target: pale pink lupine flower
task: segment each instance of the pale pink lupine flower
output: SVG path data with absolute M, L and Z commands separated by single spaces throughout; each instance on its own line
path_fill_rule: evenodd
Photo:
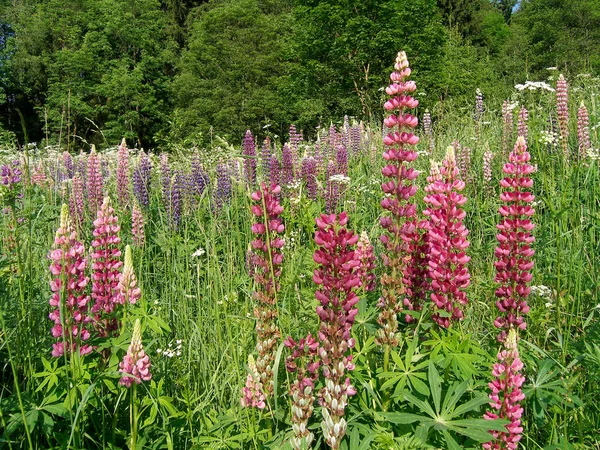
M 504 344 L 505 348 L 498 353 L 499 363 L 494 364 L 492 375 L 495 379 L 488 384 L 491 391 L 490 398 L 491 411 L 485 413 L 484 418 L 489 420 L 506 419 L 511 422 L 505 426 L 506 430 L 502 432 L 491 430 L 490 434 L 494 435 L 494 440 L 483 444 L 482 447 L 486 450 L 502 450 L 506 449 L 515 450 L 522 436 L 523 428 L 521 422 L 523 408 L 520 403 L 525 397 L 521 389 L 526 378 L 520 373 L 524 365 L 519 358 L 517 335 L 516 331 L 513 327 L 510 331 Z
M 242 388 L 240 402 L 242 407 L 255 407 L 259 409 L 263 409 L 266 407 L 265 396 L 263 392 L 263 386 L 260 380 L 255 361 L 252 355 L 248 355 L 248 368 L 250 372 L 247 376 L 245 387 Z
M 141 291 L 137 284 L 136 276 L 134 271 L 131 248 L 127 244 L 125 252 L 123 271 L 119 279 L 118 290 L 116 301 L 123 305 L 127 303 L 134 304 L 141 298 Z
M 149 357 L 145 352 L 143 348 L 142 341 L 141 324 L 139 319 L 136 319 L 131 342 L 126 355 L 123 360 L 119 365 L 119 372 L 124 374 L 118 383 L 129 388 L 134 382 L 140 385 L 142 381 L 149 381 L 152 377 L 150 370 L 151 365 Z
M 95 217 L 103 201 L 103 179 L 101 171 L 101 166 L 99 157 L 95 150 L 95 146 L 92 146 L 92 150 L 88 158 L 87 175 L 87 181 L 86 185 L 87 189 L 88 207 L 91 217 Z
M 132 214 L 132 236 L 133 244 L 138 247 L 143 247 L 145 242 L 144 220 L 144 216 L 137 203 L 133 205 Z
M 557 114 L 563 149 L 566 160 L 570 157 L 568 145 L 568 138 L 569 134 L 568 123 L 569 118 L 568 105 L 568 86 L 563 74 L 560 74 L 556 86 L 556 102 Z
M 84 198 L 84 186 L 83 181 L 79 174 L 75 174 L 72 181 L 71 195 L 69 199 L 69 204 L 71 216 L 74 220 L 75 226 L 78 230 L 82 230 L 83 226 L 84 216 L 85 211 Z
M 89 354 L 92 350 L 91 346 L 84 343 L 90 338 L 88 309 L 89 297 L 85 292 L 89 278 L 85 276 L 87 261 L 83 244 L 77 238 L 77 234 L 70 220 L 67 204 L 63 204 L 61 212 L 60 226 L 56 232 L 54 249 L 50 252 L 49 257 L 52 261 L 50 271 L 55 278 L 49 283 L 53 293 L 49 302 L 54 309 L 48 317 L 55 322 L 51 334 L 60 341 L 53 345 L 52 356 L 58 357 L 64 354 L 65 350 L 71 352 L 77 349 L 81 355 Z
M 582 102 L 579 108 L 577 113 L 578 123 L 578 133 L 579 155 L 580 159 L 584 160 L 587 156 L 587 152 L 591 147 L 589 129 L 589 118 L 587 109 L 584 103 Z

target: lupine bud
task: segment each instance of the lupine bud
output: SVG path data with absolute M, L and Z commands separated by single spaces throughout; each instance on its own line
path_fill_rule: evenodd
M 560 74 L 556 86 L 556 102 L 557 114 L 560 132 L 564 155 L 567 160 L 570 157 L 568 145 L 568 138 L 569 134 L 568 123 L 569 118 L 568 105 L 568 86 L 563 74 Z
M 489 384 L 491 401 L 489 404 L 492 409 L 484 414 L 484 419 L 494 420 L 499 418 L 509 420 L 510 423 L 505 426 L 506 430 L 501 432 L 494 430 L 489 431 L 494 436 L 494 440 L 483 444 L 482 447 L 486 450 L 502 450 L 507 449 L 516 450 L 522 436 L 523 428 L 520 423 L 523 412 L 523 408 L 520 403 L 524 400 L 525 396 L 521 389 L 525 379 L 521 372 L 523 365 L 519 357 L 517 334 L 515 329 L 511 329 L 504 344 L 505 348 L 498 353 L 499 363 L 494 364 L 492 375 L 494 379 Z
M 275 154 L 273 154 L 270 159 L 269 179 L 271 185 L 281 185 L 281 164 L 279 160 Z
M 123 210 L 129 207 L 130 193 L 129 152 L 124 137 L 118 149 L 117 162 L 117 171 L 116 175 L 117 181 L 117 197 L 119 205 Z
M 383 122 L 390 131 L 384 138 L 385 149 L 383 155 L 388 164 L 382 169 L 383 176 L 389 180 L 382 184 L 384 196 L 380 206 L 390 213 L 381 217 L 380 222 L 385 231 L 381 238 L 384 248 L 383 262 L 386 268 L 381 280 L 382 294 L 378 305 L 381 310 L 377 321 L 381 328 L 378 332 L 377 341 L 380 345 L 397 346 L 399 337 L 397 315 L 402 309 L 402 300 L 406 295 L 406 288 L 404 278 L 412 251 L 412 238 L 416 221 L 416 206 L 412 198 L 418 189 L 414 182 L 419 173 L 409 165 L 418 157 L 414 147 L 420 139 L 411 132 L 418 124 L 417 118 L 409 113 L 409 109 L 415 108 L 419 103 L 410 94 L 416 90 L 415 82 L 406 81 L 411 72 L 405 52 L 400 52 L 396 58 L 395 69 L 390 76 L 392 82 L 385 91 L 392 97 L 385 103 L 384 108 L 392 113 Z
M 73 160 L 69 152 L 65 151 L 64 151 L 62 155 L 63 157 L 63 166 L 65 177 L 68 179 L 72 179 L 75 173 L 74 168 Z
M 244 173 L 246 181 L 248 186 L 253 186 L 256 182 L 256 170 L 257 166 L 256 153 L 256 149 L 255 145 L 254 138 L 250 130 L 247 130 L 245 134 L 243 142 L 244 166 Z
M 340 193 L 340 189 L 339 182 L 334 178 L 337 174 L 337 165 L 332 161 L 330 161 L 327 167 L 326 177 L 325 198 L 326 205 L 325 208 L 327 213 L 332 213 L 336 211 L 339 201 Z
M 426 110 L 423 117 L 423 131 L 424 135 L 427 140 L 427 147 L 428 155 L 430 158 L 433 156 L 434 146 L 433 132 L 431 119 L 431 115 L 429 111 L 430 110 Z
M 351 126 L 349 134 L 349 146 L 351 150 L 353 156 L 355 157 L 359 156 L 362 150 L 362 142 L 361 130 L 360 126 Z
M 585 159 L 587 155 L 587 151 L 591 148 L 589 130 L 589 118 L 587 109 L 582 101 L 582 103 L 578 110 L 577 116 L 578 120 L 578 134 L 579 156 L 581 160 Z
M 60 340 L 53 345 L 52 355 L 58 358 L 66 352 L 79 351 L 80 355 L 90 354 L 92 347 L 84 343 L 90 338 L 88 309 L 89 297 L 85 292 L 89 278 L 85 276 L 87 261 L 83 244 L 77 239 L 77 233 L 70 220 L 67 204 L 63 204 L 61 212 L 60 225 L 56 233 L 54 249 L 50 253 L 48 257 L 52 260 L 50 271 L 54 279 L 49 283 L 53 293 L 49 302 L 54 309 L 48 317 L 55 323 L 52 329 L 52 336 Z
M 315 242 L 318 246 L 312 258 L 318 265 L 314 272 L 313 280 L 319 287 L 315 295 L 320 304 L 316 311 L 320 319 L 320 326 L 318 336 L 321 343 L 319 350 L 323 374 L 326 379 L 325 385 L 319 393 L 320 403 L 323 408 L 322 428 L 325 442 L 333 449 L 338 449 L 346 431 L 345 410 L 349 396 L 353 396 L 356 392 L 345 372 L 353 370 L 352 355 L 348 353 L 354 346 L 354 340 L 351 336 L 351 329 L 358 311 L 356 306 L 359 300 L 354 290 L 361 284 L 358 269 L 360 261 L 355 258 L 354 247 L 358 240 L 358 236 L 346 228 L 348 217 L 345 211 L 338 216 L 334 215 L 322 215 L 316 219 L 317 227 Z
M 436 311 L 432 317 L 439 325 L 445 328 L 449 327 L 451 320 L 462 320 L 464 316 L 462 306 L 467 305 L 467 298 L 464 289 L 470 285 L 470 276 L 466 265 L 471 258 L 465 254 L 469 243 L 467 239 L 468 231 L 462 222 L 466 215 L 462 207 L 466 202 L 467 198 L 459 192 L 465 188 L 465 183 L 458 178 L 459 171 L 456 165 L 453 147 L 449 147 L 440 172 L 441 179 L 433 181 L 428 187 L 428 194 L 424 198 L 424 202 L 430 206 L 423 212 L 429 219 L 429 273 L 431 280 L 431 299 L 436 310 L 445 311 L 447 316 L 442 315 Z
M 148 356 L 143 349 L 142 341 L 141 324 L 139 319 L 136 320 L 130 345 L 126 354 L 123 360 L 119 365 L 119 372 L 124 374 L 118 383 L 129 388 L 134 382 L 139 385 L 143 381 L 149 381 L 152 377 L 150 370 L 151 364 Z
M 534 181 L 529 176 L 534 170 L 533 166 L 529 164 L 530 158 L 524 139 L 519 137 L 514 148 L 509 157 L 509 162 L 504 165 L 503 171 L 507 176 L 501 180 L 500 185 L 504 189 L 499 198 L 506 204 L 500 207 L 499 212 L 504 219 L 496 226 L 499 231 L 497 238 L 499 245 L 495 251 L 496 282 L 501 286 L 496 290 L 497 306 L 500 311 L 500 316 L 495 320 L 494 325 L 501 330 L 497 340 L 503 341 L 508 330 L 512 328 L 525 329 L 526 325 L 523 315 L 528 313 L 527 299 L 531 290 L 529 284 L 532 278 L 531 271 L 534 264 L 533 258 L 534 252 L 531 246 L 535 239 L 531 232 L 535 226 L 530 219 L 535 212 L 531 205 L 534 199 L 533 195 L 530 191 Z

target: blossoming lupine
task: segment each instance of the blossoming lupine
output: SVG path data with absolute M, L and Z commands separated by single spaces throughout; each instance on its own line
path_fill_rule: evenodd
M 360 282 L 360 287 L 362 287 L 365 292 L 369 292 L 375 290 L 376 278 L 374 271 L 375 267 L 375 260 L 376 260 L 373 247 L 367 233 L 363 231 L 357 244 L 355 253 L 355 257 L 360 263 L 357 269 L 361 283 Z
M 170 215 L 171 201 L 172 175 L 167 153 L 162 153 L 160 156 L 161 187 L 162 197 L 163 204 L 166 210 L 168 215 Z
M 292 151 L 289 145 L 285 144 L 282 150 L 281 169 L 281 185 L 285 188 L 291 184 L 295 179 L 294 164 L 294 156 Z
M 386 147 L 382 157 L 389 163 L 382 169 L 382 173 L 388 180 L 381 185 L 385 196 L 380 205 L 390 213 L 382 217 L 380 222 L 386 233 L 380 238 L 385 248 L 384 259 L 386 270 L 381 278 L 382 294 L 378 305 L 381 311 L 377 320 L 381 327 L 378 333 L 377 342 L 382 345 L 397 346 L 399 337 L 397 315 L 402 310 L 402 300 L 406 293 L 403 278 L 407 265 L 407 260 L 412 250 L 411 243 L 405 238 L 414 231 L 416 211 L 416 206 L 411 199 L 417 191 L 414 181 L 418 175 L 417 171 L 408 165 L 418 157 L 414 147 L 420 139 L 411 132 L 418 124 L 418 119 L 410 114 L 410 110 L 417 107 L 418 101 L 409 94 L 416 90 L 416 83 L 407 80 L 411 73 L 405 52 L 399 52 L 394 66 L 395 70 L 390 76 L 392 83 L 386 89 L 386 93 L 392 97 L 383 105 L 386 110 L 392 112 L 384 121 L 385 126 L 391 130 L 384 138 L 383 142 Z
M 559 127 L 564 155 L 567 160 L 570 157 L 568 145 L 568 138 L 569 134 L 568 123 L 569 118 L 568 105 L 568 86 L 563 74 L 560 74 L 556 86 L 556 104 Z
M 267 136 L 262 145 L 261 150 L 262 174 L 262 180 L 267 183 L 270 179 L 270 175 L 271 157 L 272 156 L 271 149 L 271 142 L 269 137 Z
M 500 418 L 509 420 L 511 422 L 505 426 L 506 430 L 501 432 L 493 430 L 489 432 L 494 436 L 494 440 L 483 444 L 482 447 L 486 450 L 502 450 L 506 449 L 515 450 L 522 436 L 523 429 L 521 425 L 521 419 L 523 412 L 523 408 L 519 403 L 526 397 L 521 389 L 525 378 L 520 372 L 524 366 L 519 357 L 517 333 L 515 329 L 511 329 L 504 344 L 504 348 L 498 354 L 499 363 L 494 364 L 492 373 L 494 380 L 489 383 L 491 401 L 489 406 L 493 409 L 485 413 L 483 418 L 493 420 Z
M 129 164 L 130 162 L 129 153 L 124 137 L 118 148 L 116 180 L 117 182 L 117 197 L 120 208 L 124 210 L 129 207 L 130 195 L 130 183 Z
M 50 271 L 55 278 L 50 282 L 52 293 L 49 303 L 54 309 L 48 317 L 55 322 L 52 331 L 53 337 L 58 338 L 59 342 L 53 344 L 52 356 L 57 357 L 61 356 L 66 352 L 79 351 L 80 355 L 90 354 L 92 347 L 84 343 L 90 338 L 88 309 L 89 297 L 85 292 L 86 287 L 89 280 L 85 275 L 87 261 L 83 244 L 77 238 L 77 234 L 70 220 L 67 204 L 63 204 L 61 212 L 60 225 L 56 233 L 54 249 L 50 252 L 49 257 L 52 261 Z
M 142 212 L 136 203 L 132 210 L 132 236 L 133 244 L 138 247 L 143 247 L 145 242 L 144 218 Z
M 336 166 L 337 173 L 346 176 L 348 175 L 348 153 L 346 147 L 343 145 L 339 145 L 337 149 L 336 155 L 336 159 L 337 167 Z
M 439 325 L 445 328 L 449 327 L 451 320 L 461 320 L 463 316 L 462 306 L 467 305 L 467 298 L 464 289 L 470 284 L 470 276 L 466 265 L 470 259 L 466 254 L 466 248 L 470 245 L 467 239 L 468 231 L 462 221 L 466 215 L 462 207 L 466 202 L 467 198 L 459 192 L 465 188 L 465 183 L 458 178 L 459 171 L 456 165 L 453 147 L 449 147 L 440 170 L 441 179 L 433 181 L 428 187 L 428 193 L 424 198 L 424 202 L 430 206 L 423 212 L 429 219 L 429 272 L 431 280 L 431 298 L 437 310 L 446 312 L 446 316 L 442 316 L 439 312 L 435 312 L 432 317 Z
M 349 146 L 351 150 L 352 155 L 357 158 L 361 152 L 361 142 L 362 144 L 361 130 L 360 126 L 356 125 L 350 128 L 349 135 Z
M 151 365 L 149 357 L 145 352 L 143 348 L 142 341 L 141 324 L 139 319 L 136 319 L 132 337 L 128 350 L 123 360 L 119 365 L 119 370 L 123 375 L 118 383 L 129 388 L 134 383 L 139 384 L 143 381 L 149 381 L 152 377 L 150 370 Z
M 527 109 L 525 107 L 521 107 L 519 111 L 518 120 L 518 135 L 524 137 L 525 141 L 527 141 L 528 135 L 528 123 L 529 117 Z
M 513 125 L 513 114 L 509 100 L 504 100 L 502 107 L 503 129 L 502 140 L 502 144 L 503 154 L 506 155 L 509 150 L 510 142 L 512 141 Z
M 290 385 L 289 393 L 292 400 L 291 417 L 294 437 L 290 439 L 290 444 L 295 450 L 308 449 L 315 436 L 308 428 L 308 422 L 313 413 L 315 397 L 314 391 L 315 387 L 315 382 L 318 377 L 318 369 L 320 364 L 317 358 L 319 343 L 309 333 L 306 338 L 302 338 L 298 343 L 289 336 L 284 342 L 285 346 L 293 352 L 286 360 L 286 369 L 291 373 L 295 373 L 296 377 Z
M 591 148 L 590 140 L 589 127 L 589 118 L 587 109 L 582 101 L 577 113 L 578 123 L 578 134 L 579 156 L 581 160 L 585 159 L 587 155 L 587 151 Z
M 120 270 L 122 263 L 120 259 L 121 253 L 118 247 L 121 241 L 119 235 L 120 227 L 109 197 L 106 197 L 97 215 L 94 225 L 91 259 L 92 265 L 92 298 L 94 302 L 92 309 L 94 316 L 96 329 L 101 336 L 108 336 L 117 329 L 117 322 L 113 314 L 117 299 Z
M 319 352 L 325 383 L 319 394 L 323 417 L 322 428 L 325 442 L 333 449 L 338 449 L 347 429 L 344 415 L 349 396 L 353 396 L 356 392 L 345 372 L 353 370 L 352 355 L 348 352 L 356 345 L 351 335 L 351 329 L 358 311 L 356 305 L 359 300 L 355 290 L 360 284 L 359 273 L 357 269 L 360 263 L 355 257 L 354 247 L 358 240 L 358 235 L 346 228 L 348 217 L 344 211 L 338 218 L 335 214 L 322 216 L 316 219 L 317 227 L 315 241 L 318 247 L 312 258 L 318 265 L 314 272 L 313 281 L 319 286 L 315 295 L 320 304 L 316 311 L 320 319 L 320 326 L 318 335 L 321 345 Z
M 92 150 L 88 158 L 87 173 L 87 181 L 86 185 L 87 189 L 88 207 L 89 212 L 92 218 L 96 215 L 103 201 L 103 181 L 100 164 L 100 159 L 93 146 L 92 145 Z
M 256 183 L 256 170 L 257 166 L 256 153 L 256 149 L 255 145 L 254 138 L 250 130 L 247 130 L 244 137 L 243 142 L 244 166 L 244 173 L 246 180 L 247 185 L 251 187 Z
M 62 155 L 63 157 L 62 159 L 64 172 L 67 179 L 72 179 L 75 173 L 74 168 L 73 160 L 69 152 L 65 151 L 64 151 Z
M 273 185 L 269 187 L 263 182 L 260 190 L 253 193 L 251 197 L 253 201 L 252 210 L 253 215 L 257 217 L 257 222 L 253 224 L 252 231 L 256 237 L 251 243 L 252 249 L 252 273 L 255 283 L 255 289 L 252 295 L 256 302 L 254 313 L 257 320 L 256 328 L 257 338 L 256 348 L 258 355 L 256 363 L 260 381 L 267 397 L 273 394 L 273 368 L 280 331 L 277 322 L 277 294 L 280 288 L 279 280 L 283 258 L 282 248 L 285 241 L 280 237 L 285 228 L 280 217 L 283 212 L 283 208 L 280 204 L 277 196 L 282 189 L 278 186 Z
M 137 166 L 134 170 L 133 175 L 133 182 L 134 192 L 139 205 L 146 209 L 149 206 L 150 180 L 152 165 L 148 155 L 144 152 L 140 153 Z
M 84 187 L 83 182 L 79 174 L 75 174 L 72 180 L 72 190 L 69 202 L 71 217 L 73 217 L 75 226 L 78 230 L 82 230 L 84 218 Z
M 278 155 L 273 154 L 270 159 L 269 170 L 269 177 L 268 181 L 269 181 L 271 185 L 280 185 L 281 181 L 281 164 L 277 156 Z
M 191 167 L 191 173 L 193 185 L 193 190 L 195 195 L 201 196 L 204 192 L 206 188 L 210 183 L 210 179 L 208 175 L 202 166 L 201 160 L 199 155 L 195 154 L 192 160 Z
M 318 193 L 317 176 L 317 164 L 316 160 L 312 157 L 302 159 L 302 177 L 306 187 L 307 195 L 311 200 L 316 201 Z
M 134 269 L 131 249 L 129 245 L 126 245 L 123 271 L 119 278 L 117 295 L 115 301 L 122 305 L 127 303 L 134 304 L 141 298 L 141 290 L 137 285 L 137 281 Z
M 227 203 L 229 202 L 232 196 L 232 187 L 231 174 L 227 164 L 221 163 L 216 166 L 217 178 L 217 187 L 213 199 L 215 208 L 219 210 Z
M 242 388 L 240 402 L 242 407 L 246 407 L 262 409 L 266 408 L 266 399 L 263 390 L 263 386 L 260 380 L 255 361 L 252 355 L 248 355 L 248 368 L 251 373 L 248 373 L 245 386 Z
M 487 190 L 491 189 L 492 173 L 492 162 L 494 155 L 489 149 L 484 152 L 483 159 L 483 176 L 484 186 Z
M 332 161 L 330 161 L 327 167 L 326 176 L 326 183 L 324 196 L 326 205 L 325 204 L 325 209 L 327 213 L 332 213 L 336 211 L 339 201 L 340 193 L 340 189 L 339 182 L 335 180 L 335 175 L 337 175 L 337 165 Z
M 499 231 L 497 238 L 499 245 L 495 251 L 496 282 L 500 284 L 496 292 L 497 301 L 496 303 L 501 315 L 495 320 L 494 325 L 501 330 L 497 340 L 503 341 L 509 328 L 526 329 L 526 324 L 523 317 L 530 310 L 526 300 L 532 290 L 528 285 L 532 278 L 531 271 L 534 264 L 533 258 L 534 252 L 531 246 L 535 239 L 531 232 L 535 226 L 530 218 L 535 212 L 531 205 L 534 199 L 534 195 L 530 192 L 533 182 L 529 175 L 534 171 L 534 167 L 529 163 L 530 157 L 523 137 L 519 137 L 513 151 L 509 156 L 509 162 L 504 165 L 503 171 L 507 176 L 501 180 L 500 185 L 504 189 L 500 197 L 505 204 L 499 208 L 499 212 L 503 218 L 501 222 L 497 227 Z

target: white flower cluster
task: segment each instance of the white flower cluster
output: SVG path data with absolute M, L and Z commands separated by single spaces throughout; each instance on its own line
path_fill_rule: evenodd
M 540 82 L 526 81 L 525 84 L 519 84 L 515 85 L 515 89 L 519 90 L 517 91 L 522 91 L 526 90 L 535 91 L 539 89 L 546 90 L 552 92 L 556 91 L 555 90 L 555 89 L 551 87 L 551 86 L 544 82 Z
M 593 149 L 591 148 L 586 150 L 587 157 L 594 161 L 596 161 L 600 160 L 600 149 Z
M 182 340 L 176 340 L 175 344 L 170 343 L 168 344 L 168 348 L 164 349 L 160 349 L 160 348 L 156 350 L 157 354 L 162 355 L 169 358 L 177 357 L 181 356 Z
M 332 175 L 329 179 L 329 181 L 337 182 L 341 184 L 349 184 L 351 180 L 350 178 L 342 174 L 335 174 L 337 175 Z
M 202 247 L 199 247 L 192 255 L 192 257 L 199 257 L 203 256 L 206 252 Z
M 558 134 L 554 132 L 550 131 L 542 131 L 539 140 L 539 142 L 544 144 L 556 146 L 558 145 Z
M 546 300 L 545 307 L 549 308 L 553 305 L 554 299 L 553 291 L 550 287 L 543 285 L 537 286 L 531 286 L 531 293 L 545 300 Z

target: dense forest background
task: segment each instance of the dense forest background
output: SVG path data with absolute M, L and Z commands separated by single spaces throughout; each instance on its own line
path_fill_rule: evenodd
M 215 134 L 239 142 L 248 127 L 258 135 L 268 132 L 284 137 L 290 123 L 308 132 L 346 115 L 363 120 L 380 120 L 383 87 L 399 49 L 406 50 L 417 81 L 420 104 L 438 112 L 451 103 L 472 103 L 478 87 L 491 104 L 504 98 L 517 82 L 547 79 L 549 66 L 571 75 L 600 72 L 600 2 L 596 0 L 302 0 L 0 0 L 0 141 L 16 137 L 19 143 L 74 140 L 97 145 L 114 145 L 124 136 L 139 146 L 206 145 Z

